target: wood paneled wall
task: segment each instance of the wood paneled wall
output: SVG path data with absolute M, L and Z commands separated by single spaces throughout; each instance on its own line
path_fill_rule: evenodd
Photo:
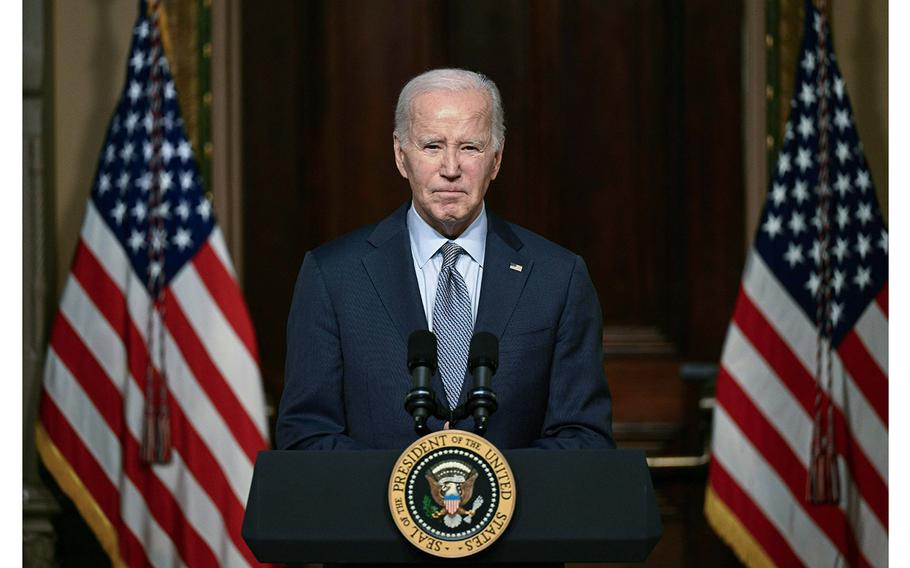
M 277 404 L 282 389 L 286 319 L 297 271 L 307 250 L 362 225 L 380 220 L 409 197 L 409 187 L 395 169 L 392 151 L 393 111 L 398 92 L 408 79 L 431 67 L 456 66 L 484 72 L 496 81 L 503 95 L 507 129 L 503 167 L 487 196 L 488 208 L 581 254 L 587 262 L 603 306 L 607 374 L 614 394 L 617 434 L 624 445 L 639 445 L 657 453 L 684 452 L 688 394 L 678 375 L 681 361 L 717 361 L 738 286 L 745 251 L 741 75 L 742 4 L 738 1 L 680 0 L 398 0 L 364 2 L 357 0 L 283 1 L 243 4 L 244 287 L 259 338 L 262 366 L 270 399 Z M 667 519 L 677 518 L 654 558 L 675 559 L 671 565 L 699 565 L 699 558 L 728 559 L 713 540 L 708 553 L 699 543 L 711 538 L 702 521 L 687 533 L 686 523 L 700 516 L 702 481 L 670 476 L 664 481 Z
M 262 345 L 263 366 L 271 389 L 280 389 L 285 318 L 296 272 L 306 250 L 357 227 L 378 220 L 409 197 L 408 185 L 395 170 L 391 149 L 392 113 L 399 88 L 412 76 L 436 66 L 458 66 L 486 72 L 500 85 L 508 119 L 503 168 L 487 197 L 489 208 L 580 253 L 587 261 L 603 304 L 607 352 L 617 356 L 669 356 L 712 360 L 718 354 L 743 262 L 743 207 L 740 108 L 740 6 L 738 2 L 678 1 L 498 1 L 366 2 L 343 0 L 244 5 L 244 57 L 245 255 L 249 260 L 245 285 Z

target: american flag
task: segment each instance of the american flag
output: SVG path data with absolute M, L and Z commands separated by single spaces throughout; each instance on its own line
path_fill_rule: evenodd
M 79 510 L 116 566 L 247 566 L 257 564 L 240 533 L 256 453 L 269 445 L 255 336 L 223 238 L 203 191 L 193 151 L 186 135 L 173 82 L 161 45 L 156 6 L 141 4 L 134 30 L 124 90 L 107 132 L 70 273 L 52 329 L 40 402 L 37 444 L 43 462 Z M 152 440 L 152 460 L 142 454 L 143 441 Z
M 749 566 L 888 566 L 888 236 L 855 126 L 846 90 L 831 47 L 826 20 L 807 0 L 806 23 L 792 102 L 785 135 L 725 343 L 717 383 L 711 467 L 705 509 L 710 523 Z M 838 493 L 835 504 L 810 503 L 808 479 L 818 418 L 825 422 L 830 401 Z

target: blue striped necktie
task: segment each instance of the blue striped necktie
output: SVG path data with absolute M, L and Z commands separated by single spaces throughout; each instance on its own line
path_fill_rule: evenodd
M 437 337 L 439 366 L 449 407 L 453 409 L 457 406 L 467 367 L 467 360 L 470 340 L 473 329 L 470 299 L 464 278 L 455 267 L 456 260 L 465 251 L 458 245 L 450 241 L 442 245 L 443 263 L 438 278 L 433 316 L 433 330 Z

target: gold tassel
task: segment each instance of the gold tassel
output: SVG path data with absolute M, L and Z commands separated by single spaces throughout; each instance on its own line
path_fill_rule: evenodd
M 838 504 L 840 479 L 834 444 L 833 417 L 833 403 L 827 398 L 825 402 L 827 412 L 817 411 L 813 432 L 811 455 L 809 467 L 808 493 L 807 497 L 809 502 L 816 505 L 833 504 Z
M 156 455 L 156 446 L 157 438 L 155 414 L 154 391 L 153 386 L 154 374 L 150 360 L 147 366 L 146 381 L 144 408 L 143 434 L 140 452 L 140 457 L 143 463 L 149 464 L 154 463 Z
M 169 402 L 167 399 L 166 384 L 162 379 L 161 397 L 159 401 L 157 420 L 157 430 L 156 461 L 161 464 L 165 464 L 171 462 L 171 435 L 169 411 Z
M 172 455 L 171 430 L 166 383 L 163 376 L 157 376 L 149 363 L 147 377 L 143 438 L 140 453 L 141 461 L 147 465 L 170 463 Z M 155 398 L 154 384 L 156 376 L 160 386 L 158 390 L 159 396 Z

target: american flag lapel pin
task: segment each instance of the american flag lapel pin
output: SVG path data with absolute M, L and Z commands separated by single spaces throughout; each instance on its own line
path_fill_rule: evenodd
M 509 268 L 517 272 L 521 272 L 523 270 L 523 266 L 519 264 L 514 263 L 510 263 Z

